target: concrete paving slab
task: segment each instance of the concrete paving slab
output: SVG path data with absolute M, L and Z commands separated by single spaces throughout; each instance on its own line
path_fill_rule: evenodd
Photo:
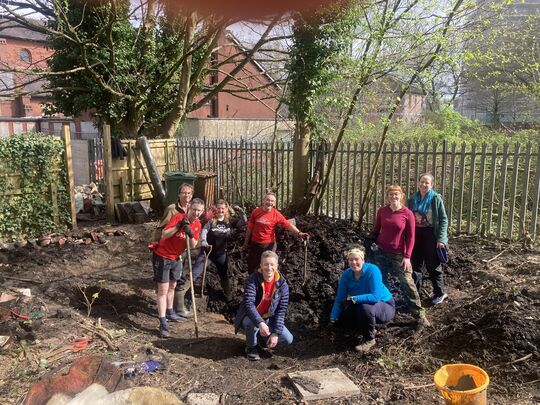
M 338 368 L 304 371 L 289 373 L 288 375 L 296 389 L 304 400 L 316 400 L 357 395 L 360 394 L 360 389 Z

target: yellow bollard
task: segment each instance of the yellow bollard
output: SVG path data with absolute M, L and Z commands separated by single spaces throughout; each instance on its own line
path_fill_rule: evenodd
M 487 405 L 487 387 L 489 383 L 489 376 L 484 370 L 476 366 L 468 364 L 449 364 L 440 368 L 434 375 L 434 383 L 445 400 L 447 405 Z

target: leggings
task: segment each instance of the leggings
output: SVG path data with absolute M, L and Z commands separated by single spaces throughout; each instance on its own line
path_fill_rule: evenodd
M 208 257 L 208 264 L 212 263 L 216 266 L 217 270 L 219 276 L 222 281 L 227 279 L 228 265 L 228 255 L 226 250 L 222 252 L 212 252 Z M 201 248 L 201 252 L 196 259 L 193 265 L 193 275 L 195 281 L 202 275 L 204 268 L 204 264 L 205 256 Z

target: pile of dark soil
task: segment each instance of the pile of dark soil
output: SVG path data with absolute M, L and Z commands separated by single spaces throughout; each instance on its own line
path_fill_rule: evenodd
M 298 332 L 303 333 L 318 328 L 327 324 L 341 273 L 347 266 L 346 251 L 353 247 L 363 246 L 369 235 L 360 232 L 353 222 L 345 220 L 337 220 L 325 217 L 304 216 L 296 218 L 298 228 L 310 235 L 306 251 L 306 247 L 302 239 L 284 230 L 278 230 L 277 235 L 278 246 L 277 253 L 279 257 L 280 269 L 287 279 L 290 287 L 290 304 L 287 319 L 289 325 L 293 325 Z M 226 305 L 217 277 L 209 275 L 210 293 L 209 310 L 222 313 L 231 320 L 239 304 L 243 293 L 243 284 L 247 275 L 246 256 L 241 248 L 244 238 L 244 233 L 239 231 L 230 249 L 229 275 L 236 283 L 236 300 L 230 305 Z M 407 318 L 407 308 L 399 289 L 399 281 L 390 277 L 388 282 L 397 301 L 397 309 Z M 368 262 L 371 254 L 368 251 Z
M 307 245 L 307 264 L 305 268 L 305 260 L 306 255 L 304 241 L 300 238 L 286 231 L 278 231 L 277 239 L 278 243 L 279 269 L 288 281 L 290 289 L 290 305 L 287 318 L 288 324 L 296 326 L 299 331 L 315 329 L 327 322 L 340 275 L 346 265 L 345 251 L 352 246 L 362 245 L 364 238 L 350 221 L 310 217 L 296 217 L 298 228 L 310 235 Z M 226 305 L 217 276 L 209 273 L 209 288 L 210 300 L 208 306 L 210 310 L 223 313 L 231 320 L 239 304 L 243 293 L 243 286 L 247 273 L 246 255 L 241 248 L 244 238 L 244 232 L 239 232 L 230 248 L 229 273 L 236 286 L 235 301 L 230 305 Z

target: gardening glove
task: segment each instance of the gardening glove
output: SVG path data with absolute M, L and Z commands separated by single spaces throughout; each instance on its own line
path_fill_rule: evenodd
M 307 239 L 305 238 L 309 237 L 309 234 L 305 232 L 299 232 L 299 234 L 298 235 L 303 239 Z
M 189 227 L 190 223 L 190 222 L 188 218 L 183 218 L 180 222 L 176 224 L 176 228 L 180 230 L 184 228 L 187 224 Z
M 201 243 L 201 248 L 205 249 L 206 250 L 208 249 L 210 245 L 208 243 L 206 240 L 202 240 Z
M 190 226 L 189 225 L 185 225 L 182 229 L 186 236 L 190 238 L 193 238 L 194 236 L 193 232 Z

